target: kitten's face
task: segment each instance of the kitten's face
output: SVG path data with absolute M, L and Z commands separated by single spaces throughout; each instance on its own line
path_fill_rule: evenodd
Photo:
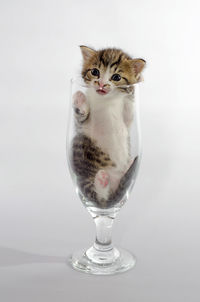
M 104 96 L 110 94 L 115 91 L 128 92 L 122 86 L 130 85 L 139 82 L 141 79 L 141 73 L 145 65 L 145 61 L 142 59 L 133 59 L 121 50 L 119 49 L 112 49 L 110 48 L 97 51 L 94 50 L 85 46 L 81 46 L 81 49 L 83 57 L 83 61 L 82 76 L 85 82 L 90 86 L 94 88 L 97 94 Z

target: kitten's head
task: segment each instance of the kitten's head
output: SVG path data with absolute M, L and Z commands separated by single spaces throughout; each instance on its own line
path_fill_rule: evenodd
M 127 89 L 122 87 L 124 86 L 134 84 L 141 81 L 141 73 L 145 65 L 145 60 L 141 59 L 133 59 L 125 53 L 120 49 L 108 48 L 97 51 L 86 46 L 80 46 L 82 52 L 83 58 L 82 78 L 87 84 L 95 89 L 98 94 L 103 95 L 111 94 L 110 93 L 115 90 L 127 92 Z

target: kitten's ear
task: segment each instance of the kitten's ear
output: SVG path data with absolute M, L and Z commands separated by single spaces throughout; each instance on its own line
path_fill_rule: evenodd
M 136 78 L 137 79 L 139 80 L 140 79 L 140 75 L 144 68 L 146 64 L 146 61 L 142 59 L 132 59 L 131 61 L 131 65 L 135 72 Z
M 96 51 L 91 48 L 90 48 L 86 46 L 82 45 L 80 46 L 83 58 L 85 61 L 90 59 L 96 52 Z

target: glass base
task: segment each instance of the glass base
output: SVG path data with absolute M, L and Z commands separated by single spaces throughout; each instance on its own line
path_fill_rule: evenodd
M 91 274 L 102 275 L 109 275 L 124 272 L 130 269 L 135 266 L 136 262 L 136 260 L 134 256 L 129 252 L 125 250 L 120 248 L 118 249 L 114 248 L 113 251 L 116 257 L 114 257 L 114 262 L 106 261 L 105 257 L 102 261 L 94 262 L 87 255 L 89 251 L 89 255 L 91 253 L 90 252 L 91 247 L 89 250 L 85 250 L 85 249 L 75 252 L 69 259 L 70 263 L 74 269 L 87 273 Z M 98 258 L 98 260 L 100 259 L 102 258 Z

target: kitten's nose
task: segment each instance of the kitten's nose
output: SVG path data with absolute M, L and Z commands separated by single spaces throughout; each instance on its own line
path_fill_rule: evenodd
M 100 89 L 102 89 L 104 86 L 104 82 L 101 80 L 99 80 L 99 83 L 98 81 Z
M 94 83 L 99 85 L 100 88 L 103 88 L 104 84 L 102 80 L 95 80 Z

